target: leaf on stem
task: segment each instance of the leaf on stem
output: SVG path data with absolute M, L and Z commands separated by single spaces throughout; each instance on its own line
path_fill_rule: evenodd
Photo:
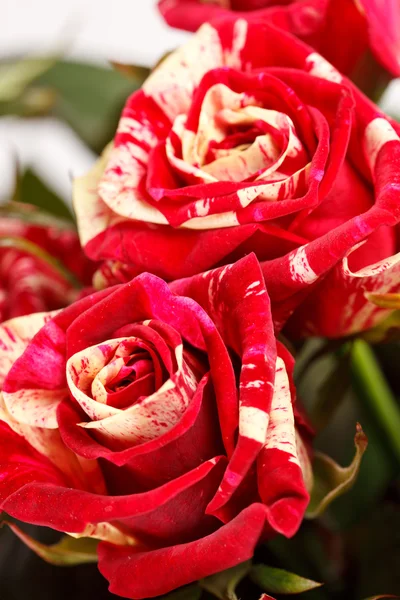
M 320 587 L 322 584 L 302 577 L 284 570 L 259 564 L 252 567 L 249 573 L 250 579 L 260 587 L 268 592 L 280 594 L 297 594 L 311 590 Z

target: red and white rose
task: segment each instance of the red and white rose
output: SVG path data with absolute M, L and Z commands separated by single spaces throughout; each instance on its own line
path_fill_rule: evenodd
M 280 328 L 301 303 L 300 313 L 294 313 L 290 325 L 296 334 L 314 334 L 336 337 L 366 329 L 384 317 L 388 312 L 369 303 L 364 294 L 369 291 L 386 292 L 398 290 L 400 263 L 396 228 L 400 218 L 400 129 L 321 56 L 299 40 L 265 22 L 227 19 L 204 25 L 188 43 L 165 60 L 125 105 L 115 139 L 90 174 L 75 181 L 75 207 L 82 244 L 91 259 L 106 261 L 96 282 L 122 280 L 147 270 L 170 280 L 186 277 L 220 265 L 231 263 L 253 250 L 260 260 L 271 298 L 276 327 Z
M 32 206 L 12 203 L 0 215 L 0 322 L 18 316 L 60 308 L 75 300 L 78 296 L 83 285 L 90 285 L 95 265 L 83 254 L 76 231 L 71 225 L 45 215 Z
M 257 259 L 251 255 L 236 264 L 192 278 L 185 283 L 187 297 L 174 292 L 158 277 L 145 273 L 125 284 L 94 293 L 55 313 L 42 313 L 13 319 L 0 326 L 1 435 L 0 474 L 0 509 L 20 520 L 66 532 L 76 537 L 89 536 L 102 540 L 98 548 L 100 571 L 110 580 L 110 591 L 133 599 L 153 597 L 251 558 L 256 544 L 278 532 L 290 537 L 298 530 L 308 501 L 310 470 L 307 448 L 308 431 L 297 411 L 292 380 L 293 358 L 274 337 L 268 295 Z
M 257 22 L 264 20 L 288 31 L 312 46 L 343 73 L 352 73 L 362 60 L 369 48 L 381 65 L 395 76 L 400 76 L 400 5 L 397 1 L 385 0 L 381 2 L 376 0 L 196 0 L 159 0 L 159 10 L 169 25 L 194 32 L 204 23 L 222 17 L 233 16 L 245 18 Z

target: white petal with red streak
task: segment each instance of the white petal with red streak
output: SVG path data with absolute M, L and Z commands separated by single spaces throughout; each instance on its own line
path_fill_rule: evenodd
M 4 380 L 13 364 L 22 354 L 33 337 L 58 311 L 44 312 L 18 317 L 2 323 L 0 326 L 0 389 Z
M 191 105 L 194 90 L 204 75 L 210 70 L 224 65 L 224 58 L 222 45 L 217 31 L 210 24 L 204 24 L 188 43 L 165 59 L 161 64 L 150 76 L 143 85 L 143 90 L 148 96 L 152 97 L 172 122 L 178 114 L 187 113 Z

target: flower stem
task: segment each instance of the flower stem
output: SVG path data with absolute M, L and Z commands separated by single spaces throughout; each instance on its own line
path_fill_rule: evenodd
M 388 443 L 398 462 L 400 463 L 400 407 L 385 378 L 373 351 L 367 342 L 361 339 L 358 339 L 353 342 L 350 355 L 350 367 L 356 391 L 360 399 L 370 411 L 376 419 L 378 424 L 384 433 Z

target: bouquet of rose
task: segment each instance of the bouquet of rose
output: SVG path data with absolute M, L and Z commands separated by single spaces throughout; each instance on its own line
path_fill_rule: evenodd
M 169 24 L 197 31 L 187 44 L 166 56 L 125 103 L 114 139 L 88 174 L 74 181 L 73 200 L 80 243 L 71 226 L 45 219 L 37 210 L 10 205 L 0 216 L 0 442 L 0 505 L 5 521 L 27 545 L 51 563 L 68 564 L 96 561 L 113 594 L 137 600 L 168 594 L 168 599 L 197 599 L 206 594 L 232 600 L 239 585 L 241 599 L 311 591 L 320 584 L 285 571 L 290 562 L 270 557 L 278 536 L 293 537 L 305 519 L 317 519 L 311 526 L 332 561 L 331 501 L 348 491 L 356 479 L 368 440 L 357 424 L 355 458 L 345 469 L 313 447 L 314 435 L 329 422 L 349 387 L 349 373 L 363 402 L 375 411 L 396 460 L 400 458 L 400 410 L 367 341 L 399 340 L 400 276 L 400 125 L 363 94 L 400 71 L 398 9 L 390 4 L 393 16 L 371 1 L 297 0 L 293 2 L 162 0 L 159 8 Z M 50 528 L 66 534 L 59 543 L 48 547 L 28 535 L 15 520 Z M 328 355 L 336 364 L 322 387 L 315 377 Z M 308 542 L 299 536 L 285 546 L 295 553 Z M 340 439 L 345 424 L 334 425 L 334 435 Z M 318 395 L 312 407 L 305 396 Z M 318 571 L 329 583 L 332 575 Z

